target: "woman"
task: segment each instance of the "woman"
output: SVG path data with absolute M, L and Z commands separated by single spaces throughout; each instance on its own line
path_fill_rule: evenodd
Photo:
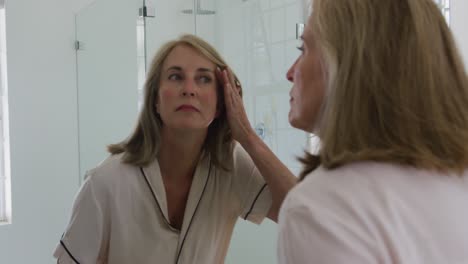
M 279 263 L 422 263 L 468 263 L 468 90 L 467 75 L 448 26 L 436 5 L 430 0 L 315 0 L 303 36 L 302 53 L 286 75 L 293 84 L 289 120 L 294 127 L 317 134 L 322 141 L 318 156 L 306 155 L 303 159 L 305 168 L 301 175 L 302 181 L 289 193 L 282 206 L 279 218 Z
M 248 121 L 242 104 L 240 84 L 233 75 L 226 70 L 227 65 L 213 47 L 195 36 L 187 35 L 163 45 L 154 59 L 146 81 L 144 105 L 134 132 L 123 142 L 108 146 L 112 155 L 96 168 L 88 172 L 87 178 L 76 199 L 70 222 L 55 253 L 59 263 L 105 263 L 118 264 L 139 263 L 223 263 L 234 226 L 239 216 L 258 224 L 267 216 L 275 222 L 282 201 L 286 193 L 295 183 L 296 179 L 286 167 L 279 161 L 255 133 Z

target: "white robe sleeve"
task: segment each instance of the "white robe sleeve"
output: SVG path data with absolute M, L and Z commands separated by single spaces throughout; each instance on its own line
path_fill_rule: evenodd
M 267 215 L 272 205 L 272 197 L 269 188 L 264 179 L 256 167 L 253 161 L 245 150 L 238 144 L 234 149 L 234 167 L 233 184 L 236 198 L 237 198 L 240 205 L 240 217 L 253 223 L 260 224 Z
M 59 264 L 89 264 L 106 263 L 107 236 L 108 234 L 107 228 L 109 227 L 101 199 L 95 189 L 92 177 L 88 177 L 78 193 L 73 206 L 71 218 L 69 223 L 62 237 L 55 250 L 54 256 Z

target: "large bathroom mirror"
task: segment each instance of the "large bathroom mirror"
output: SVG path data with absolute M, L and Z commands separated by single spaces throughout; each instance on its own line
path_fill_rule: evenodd
M 288 122 L 290 84 L 285 77 L 286 71 L 298 56 L 297 24 L 304 24 L 304 0 L 178 0 L 172 1 L 146 0 L 97 0 L 79 12 L 76 16 L 79 125 L 80 169 L 81 178 L 90 169 L 107 157 L 106 145 L 123 140 L 134 128 L 141 101 L 145 72 L 154 54 L 161 44 L 184 33 L 191 33 L 200 36 L 216 47 L 232 67 L 242 81 L 244 89 L 244 99 L 249 118 L 256 131 L 285 164 L 296 173 L 300 170 L 300 164 L 294 157 L 302 154 L 308 136 L 303 132 L 292 129 Z M 226 263 L 276 263 L 276 224 L 266 219 L 260 226 L 239 219 L 235 229 Z
M 306 148 L 312 148 L 317 145 L 317 139 L 291 127 L 288 121 L 290 83 L 284 78 L 287 70 L 300 53 L 296 48 L 299 44 L 298 35 L 305 18 L 308 0 L 175 0 L 171 1 L 153 0 L 97 0 L 76 14 L 76 47 L 77 57 L 80 177 L 108 156 L 106 145 L 123 140 L 132 130 L 136 121 L 142 97 L 142 90 L 146 71 L 153 55 L 161 44 L 184 33 L 196 34 L 214 45 L 233 68 L 243 83 L 245 105 L 252 125 L 267 144 L 296 175 L 300 170 L 300 164 L 295 158 Z M 276 263 L 276 225 L 267 219 L 260 227 L 239 219 L 225 263 Z M 450 0 L 438 0 L 439 6 L 449 22 Z

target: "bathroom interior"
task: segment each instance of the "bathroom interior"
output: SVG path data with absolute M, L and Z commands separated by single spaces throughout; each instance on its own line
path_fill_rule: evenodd
M 146 72 L 153 56 L 160 45 L 185 33 L 196 34 L 211 43 L 223 56 L 238 76 L 244 89 L 244 102 L 249 119 L 256 132 L 282 161 L 297 175 L 302 168 L 296 158 L 306 151 L 317 151 L 320 140 L 315 136 L 292 128 L 288 122 L 290 82 L 286 80 L 286 71 L 299 55 L 300 35 L 309 10 L 309 0 L 41 0 L 0 0 L 0 50 L 1 92 L 0 241 L 0 264 L 53 263 L 52 253 L 67 223 L 73 200 L 86 172 L 108 156 L 105 146 L 125 138 L 133 127 L 140 109 Z M 237 223 L 225 263 L 276 263 L 276 224 L 266 219 L 260 226 L 241 220 Z M 468 0 L 438 0 L 439 5 L 453 31 L 465 62 L 468 63 L 468 17 Z
M 293 172 L 298 173 L 301 166 L 294 156 L 301 155 L 308 137 L 304 132 L 291 128 L 288 121 L 290 83 L 286 79 L 286 71 L 300 53 L 296 47 L 301 44 L 297 37 L 304 21 L 306 3 L 301 0 L 277 1 L 228 0 L 160 1 L 140 1 L 135 3 L 125 0 L 97 0 L 79 11 L 76 17 L 77 61 L 80 175 L 106 157 L 105 143 L 117 141 L 126 136 L 132 127 L 141 104 L 145 74 L 154 54 L 163 43 L 185 33 L 196 34 L 211 43 L 224 57 L 239 77 L 244 88 L 244 101 L 249 118 L 257 133 Z M 243 220 L 238 220 L 227 258 L 225 263 L 275 263 L 274 253 L 276 242 L 275 224 L 267 219 L 259 226 Z M 112 14 L 107 11 L 112 5 Z

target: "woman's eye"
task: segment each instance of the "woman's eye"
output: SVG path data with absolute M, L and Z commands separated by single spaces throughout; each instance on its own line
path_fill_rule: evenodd
M 181 78 L 182 77 L 178 74 L 173 74 L 169 75 L 168 79 L 171 80 L 180 80 Z
M 212 78 L 208 76 L 202 76 L 198 79 L 203 83 L 210 83 L 212 80 Z
M 302 52 L 304 52 L 304 45 L 303 44 L 300 46 L 296 48 Z

